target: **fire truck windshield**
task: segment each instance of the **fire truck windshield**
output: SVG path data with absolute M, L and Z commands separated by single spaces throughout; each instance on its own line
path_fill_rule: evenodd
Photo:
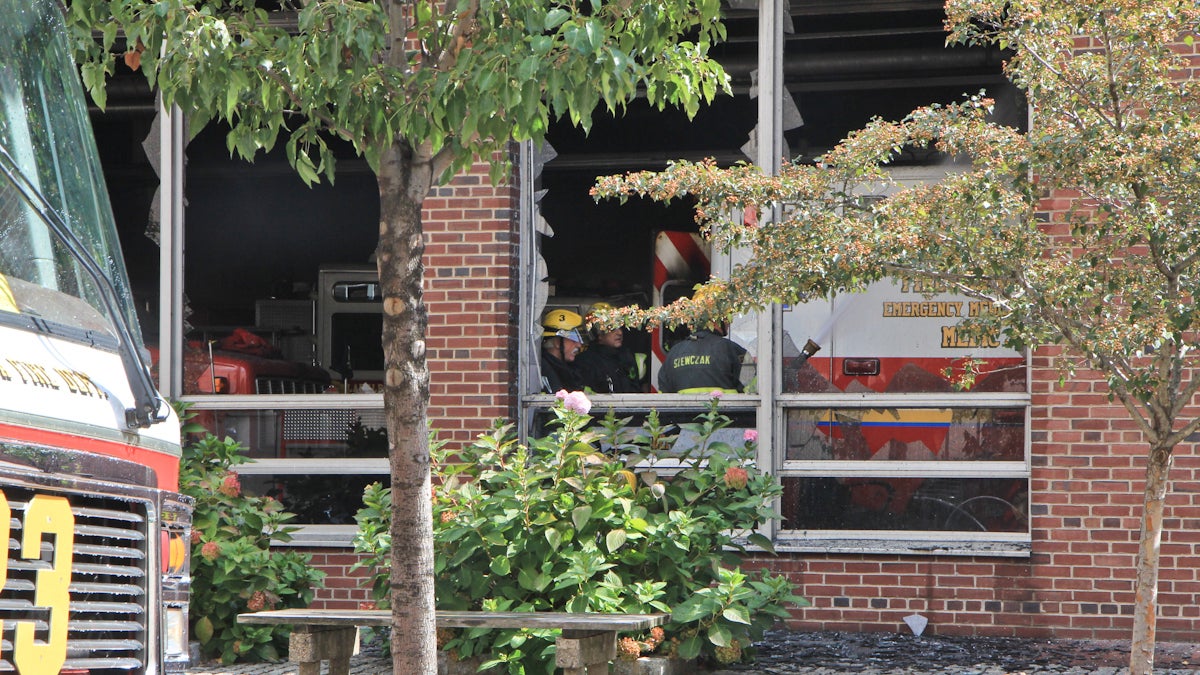
M 77 72 L 66 47 L 61 18 L 51 2 L 36 2 L 40 11 L 32 11 L 29 0 L 0 0 L 0 44 L 5 45 L 5 58 L 0 67 L 0 318 L 5 324 L 51 332 L 65 338 L 99 343 L 116 341 L 137 402 L 127 413 L 129 426 L 145 426 L 157 420 L 161 403 L 137 354 L 141 341 L 111 210 Z
M 90 123 L 76 69 L 61 37 L 64 31 L 57 11 L 31 11 L 28 0 L 0 0 L 0 34 L 0 42 L 7 49 L 0 67 L 0 142 L 23 179 L 61 218 L 110 281 L 123 284 L 126 277 L 101 168 L 89 130 Z M 102 313 L 106 313 L 100 294 L 81 265 L 38 213 L 38 206 L 30 204 L 9 181 L 0 181 L 0 274 L 83 299 Z M 116 288 L 117 301 L 130 321 L 135 320 L 129 288 Z

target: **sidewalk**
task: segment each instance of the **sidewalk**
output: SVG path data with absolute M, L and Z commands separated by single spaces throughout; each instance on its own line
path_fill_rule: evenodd
M 757 645 L 758 657 L 755 663 L 711 671 L 710 675 L 1111 675 L 1128 675 L 1128 641 L 1079 641 L 981 637 L 932 636 L 918 637 L 904 633 L 855 633 L 770 630 L 763 642 Z M 1200 642 L 1194 643 L 1160 643 L 1156 649 L 1156 675 L 1192 675 L 1200 673 Z M 188 670 L 186 675 L 299 675 L 296 665 L 282 663 L 225 666 L 202 664 Z M 390 660 L 381 657 L 377 650 L 369 648 L 352 660 L 350 675 L 392 675 Z

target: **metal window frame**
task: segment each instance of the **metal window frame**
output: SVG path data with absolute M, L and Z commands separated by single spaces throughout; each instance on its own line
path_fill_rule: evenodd
M 1028 390 L 1024 393 L 894 394 L 855 393 L 838 395 L 826 394 L 781 394 L 776 397 L 774 418 L 779 439 L 786 440 L 786 412 L 793 409 L 849 408 L 1022 408 L 1025 412 L 1023 461 L 960 461 L 948 462 L 926 461 L 893 461 L 786 460 L 782 453 L 777 453 L 774 466 L 779 478 L 800 477 L 990 478 L 1031 478 L 1031 437 L 1032 397 Z M 777 550 L 790 552 L 958 555 L 993 555 L 1005 557 L 1027 557 L 1031 554 L 1032 526 L 1030 522 L 1022 533 L 855 530 L 823 530 L 777 529 L 775 539 Z M 1025 353 L 1026 383 L 1032 375 L 1029 356 Z

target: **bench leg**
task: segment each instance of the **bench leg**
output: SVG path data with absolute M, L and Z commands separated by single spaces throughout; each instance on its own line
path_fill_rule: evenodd
M 298 675 L 320 675 L 320 661 L 329 661 L 329 675 L 348 675 L 351 660 L 357 635 L 357 627 L 312 626 L 297 626 L 289 637 L 289 659 L 298 665 Z
M 609 675 L 609 662 L 616 657 L 617 633 L 610 631 L 592 631 L 564 630 L 556 643 L 556 665 L 563 668 L 564 675 Z

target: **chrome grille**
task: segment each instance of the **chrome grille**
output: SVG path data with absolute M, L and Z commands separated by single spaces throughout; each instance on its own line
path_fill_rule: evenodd
M 67 649 L 64 670 L 88 670 L 91 675 L 114 675 L 146 672 L 147 652 L 148 507 L 145 502 L 124 498 L 75 494 L 67 496 L 74 519 L 74 550 L 71 573 Z M 8 550 L 8 578 L 0 592 L 0 615 L 4 628 L 0 645 L 0 672 L 16 672 L 12 659 L 16 622 L 33 622 L 38 641 L 46 638 L 50 611 L 34 604 L 38 570 L 51 570 L 54 560 L 53 542 L 43 538 L 41 560 L 22 558 L 21 548 L 26 512 L 35 491 L 6 485 L 2 487 L 12 512 Z
M 326 383 L 317 381 L 299 379 L 295 378 L 262 376 L 255 379 L 256 394 L 316 394 L 323 393 Z

